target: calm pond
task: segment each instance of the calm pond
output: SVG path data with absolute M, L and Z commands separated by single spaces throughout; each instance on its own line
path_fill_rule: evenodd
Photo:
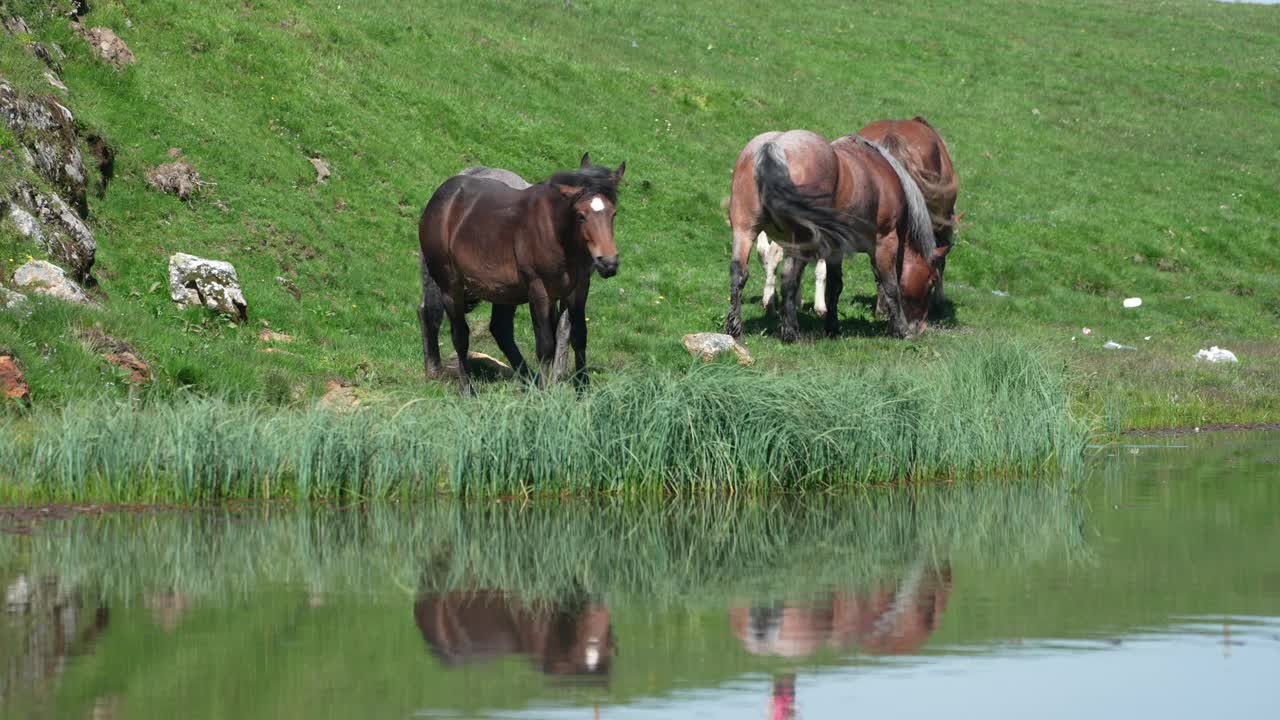
M 1133 445 L 1102 450 L 1088 479 L 1064 483 L 986 483 L 799 501 L 698 501 L 657 506 L 607 502 L 475 503 L 308 510 L 262 505 L 214 510 L 26 513 L 0 510 L 0 718 L 840 718 L 854 715 L 1028 717 L 1279 717 L 1280 697 L 1280 436 L 1225 434 L 1128 439 Z

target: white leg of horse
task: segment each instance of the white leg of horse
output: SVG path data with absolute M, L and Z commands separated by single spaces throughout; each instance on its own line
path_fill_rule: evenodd
M 826 262 L 822 260 L 818 260 L 815 265 L 815 299 L 814 308 L 817 315 L 824 318 L 827 312 L 826 295 L 826 287 L 827 269 Z
M 764 288 L 762 294 L 762 305 L 767 310 L 770 306 L 774 298 L 776 285 L 776 270 L 782 259 L 783 255 L 781 247 L 769 240 L 766 233 L 762 232 L 757 235 L 757 252 L 764 269 Z

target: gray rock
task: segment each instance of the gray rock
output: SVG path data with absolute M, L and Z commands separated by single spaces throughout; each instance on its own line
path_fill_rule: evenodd
M 29 317 L 32 311 L 31 305 L 26 296 L 20 293 L 0 287 L 0 312 L 10 312 L 22 318 Z
M 331 174 L 330 168 L 325 160 L 319 157 L 314 157 L 309 159 L 316 173 L 316 183 L 321 184 L 326 183 Z
M 69 302 L 87 305 L 97 305 L 85 293 L 83 289 L 68 277 L 63 269 L 49 262 L 40 260 L 32 260 L 18 268 L 14 273 L 13 280 L 15 286 L 35 293 L 57 298 Z
M 228 262 L 205 259 L 183 253 L 177 253 L 170 257 L 169 275 L 170 294 L 173 301 L 182 305 L 195 305 L 204 306 L 219 313 L 247 320 L 247 303 L 242 293 L 235 268 Z
M 683 336 L 683 345 L 690 354 L 708 361 L 723 353 L 732 352 L 737 356 L 737 360 L 740 365 L 750 365 L 755 361 L 746 348 L 729 335 L 720 333 L 697 333 Z
M 23 183 L 18 186 L 9 209 L 9 216 L 22 234 L 32 240 L 55 259 L 67 266 L 77 280 L 82 281 L 89 276 L 96 257 L 96 240 L 92 232 L 76 212 L 57 195 L 40 193 L 28 184 Z
M 51 96 L 33 98 L 20 95 L 8 82 L 0 80 L 0 120 L 12 130 L 22 145 L 24 159 L 38 170 L 83 218 L 88 212 L 85 187 L 86 174 L 80 149 L 81 142 L 72 112 Z

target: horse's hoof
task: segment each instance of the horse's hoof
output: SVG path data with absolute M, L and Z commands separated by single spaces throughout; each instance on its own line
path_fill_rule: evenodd
M 798 331 L 784 329 L 781 333 L 781 341 L 785 344 L 791 344 L 799 340 L 799 335 Z

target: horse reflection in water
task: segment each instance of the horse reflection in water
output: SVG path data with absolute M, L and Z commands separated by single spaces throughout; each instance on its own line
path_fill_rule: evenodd
M 456 667 L 515 654 L 526 656 L 536 669 L 551 676 L 607 677 L 614 645 L 609 609 L 580 595 L 560 603 L 524 603 L 510 593 L 488 590 L 419 595 L 415 605 L 415 621 L 430 651 L 447 666 Z
M 825 651 L 848 651 L 856 648 L 871 654 L 909 654 L 918 651 L 935 631 L 948 600 L 951 584 L 951 570 L 948 562 L 934 568 L 917 561 L 897 583 L 880 585 L 869 591 L 837 591 L 805 602 L 731 607 L 729 612 L 732 631 L 748 653 L 803 659 Z M 771 719 L 786 720 L 796 717 L 795 674 L 785 674 L 774 678 L 771 702 Z

